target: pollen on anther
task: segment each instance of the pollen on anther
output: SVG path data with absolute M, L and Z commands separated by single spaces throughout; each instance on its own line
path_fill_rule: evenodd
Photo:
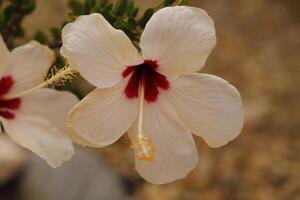
M 154 155 L 156 150 L 154 145 L 150 136 L 142 134 L 137 134 L 133 139 L 132 144 L 130 147 L 135 150 L 135 154 L 138 159 L 140 160 L 151 161 L 154 159 Z

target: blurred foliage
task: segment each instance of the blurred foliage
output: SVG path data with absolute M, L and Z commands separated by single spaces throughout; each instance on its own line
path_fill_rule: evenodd
M 17 37 L 22 37 L 26 34 L 25 33 L 21 25 L 21 23 L 25 16 L 26 16 L 33 12 L 36 6 L 36 1 L 34 0 L 14 0 L 6 1 L 9 3 L 4 6 L 3 7 L 4 1 L 2 0 L 0 2 L 0 31 L 3 38 L 7 44 L 8 47 L 11 48 L 14 46 L 14 39 L 19 38 Z
M 87 15 L 91 13 L 98 13 L 102 14 L 105 18 L 112 26 L 125 32 L 127 35 L 136 46 L 139 41 L 140 35 L 146 24 L 154 13 L 161 8 L 168 6 L 181 5 L 185 5 L 189 2 L 186 0 L 163 0 L 157 5 L 152 8 L 148 8 L 143 14 L 139 15 L 139 8 L 136 4 L 134 0 L 118 0 L 114 3 L 108 0 L 86 0 L 82 1 L 78 0 L 71 0 L 67 3 L 70 10 L 69 19 L 65 20 L 60 26 L 51 28 L 50 33 L 51 31 L 52 37 L 50 41 L 43 33 L 37 31 L 35 39 L 42 43 L 47 44 L 52 48 L 59 48 L 61 44 L 60 34 L 63 27 L 66 23 L 74 21 L 78 16 L 83 15 Z

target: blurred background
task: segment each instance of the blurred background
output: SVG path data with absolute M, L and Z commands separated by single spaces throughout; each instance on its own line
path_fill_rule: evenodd
M 125 136 L 115 144 L 105 148 L 99 149 L 78 148 L 75 158 L 58 169 L 51 169 L 43 161 L 11 143 L 5 136 L 0 136 L 4 141 L 0 148 L 0 176 L 1 180 L 0 189 L 0 200 L 33 200 L 37 199 L 50 200 L 70 199 L 79 200 L 115 200 L 119 199 L 148 200 L 253 200 L 300 200 L 300 194 L 300 87 L 300 2 L 296 0 L 283 1 L 279 0 L 235 0 L 231 1 L 221 0 L 190 0 L 190 5 L 205 9 L 215 21 L 218 43 L 208 60 L 203 72 L 217 75 L 233 84 L 240 92 L 243 100 L 245 113 L 245 124 L 241 135 L 223 148 L 211 149 L 199 138 L 195 138 L 199 149 L 200 159 L 196 168 L 184 179 L 161 186 L 156 186 L 143 181 L 134 170 L 132 151 L 128 148 L 130 143 Z M 58 25 L 65 19 L 68 12 L 67 1 L 37 0 L 37 7 L 35 11 L 23 20 L 23 24 L 25 28 L 27 38 L 32 38 L 37 31 L 47 31 L 50 27 Z M 137 0 L 136 3 L 144 10 L 160 2 L 153 0 Z M 77 92 L 83 96 L 93 88 L 87 84 L 77 81 L 80 86 Z M 3 148 L 10 149 L 3 153 Z

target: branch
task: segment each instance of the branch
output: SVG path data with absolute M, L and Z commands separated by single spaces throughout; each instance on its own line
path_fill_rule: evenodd
M 13 7 L 12 8 L 12 12 L 10 17 L 4 27 L 2 32 L 2 36 L 4 40 L 9 48 L 12 48 L 14 44 L 13 39 L 13 33 L 16 31 L 17 27 L 21 22 L 24 16 L 20 12 L 22 4 L 22 1 L 16 1 L 12 2 Z M 1 1 L 3 0 L 0 0 Z

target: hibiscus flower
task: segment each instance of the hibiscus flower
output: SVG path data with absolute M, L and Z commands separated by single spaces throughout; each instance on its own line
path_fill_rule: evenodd
M 44 79 L 55 58 L 53 52 L 45 46 L 33 41 L 25 45 L 16 48 L 10 53 L 0 35 L 0 119 L 5 133 L 18 144 L 30 150 L 47 161 L 50 166 L 57 167 L 63 162 L 70 159 L 73 154 L 73 147 L 70 140 L 65 133 L 66 129 L 66 125 L 65 120 L 67 116 L 68 110 L 78 102 L 77 98 L 69 92 L 55 90 L 46 88 L 36 91 L 36 86 L 44 82 Z
M 185 177 L 195 166 L 198 160 L 197 148 L 191 133 L 203 138 L 210 147 L 219 147 L 225 145 L 240 134 L 243 122 L 243 115 L 240 95 L 234 87 L 224 80 L 213 75 L 194 73 L 204 66 L 208 56 L 216 44 L 214 22 L 203 9 L 181 6 L 164 8 L 155 13 L 147 24 L 141 36 L 140 43 L 141 55 L 137 50 L 126 35 L 120 30 L 113 28 L 101 14 L 92 14 L 79 17 L 76 21 L 65 26 L 62 33 L 63 43 L 61 54 L 69 60 L 71 66 L 80 72 L 82 76 L 97 88 L 90 93 L 71 110 L 68 117 L 68 122 L 73 140 L 79 144 L 97 147 L 102 147 L 117 141 L 127 130 L 135 152 L 135 168 L 143 178 L 152 183 L 161 184 Z

